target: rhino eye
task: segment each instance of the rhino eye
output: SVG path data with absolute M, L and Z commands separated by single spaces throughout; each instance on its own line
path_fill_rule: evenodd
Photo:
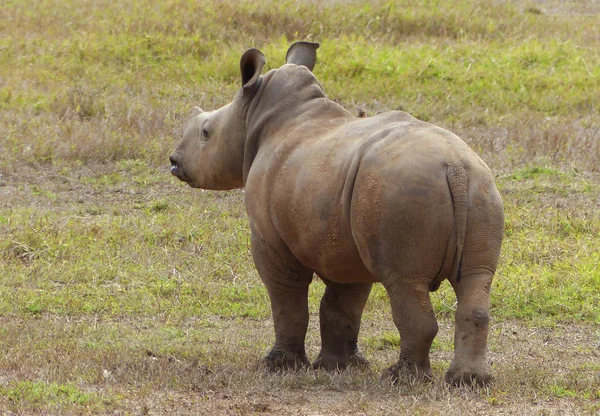
M 208 139 L 209 138 L 209 134 L 207 130 L 207 129 L 204 128 L 202 131 L 202 135 L 204 139 Z

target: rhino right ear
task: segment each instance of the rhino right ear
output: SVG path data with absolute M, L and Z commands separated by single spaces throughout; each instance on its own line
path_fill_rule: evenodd
M 306 66 L 311 72 L 315 66 L 316 60 L 316 50 L 319 48 L 320 44 L 316 42 L 299 41 L 291 45 L 286 55 L 286 63 L 291 63 L 293 64 Z
M 251 91 L 260 84 L 258 83 L 262 69 L 266 62 L 266 59 L 263 53 L 257 49 L 253 48 L 246 51 L 241 57 L 240 66 L 242 81 L 242 87 L 244 91 Z

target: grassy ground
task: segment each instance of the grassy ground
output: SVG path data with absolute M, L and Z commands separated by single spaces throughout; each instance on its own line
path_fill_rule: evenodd
M 31 3 L 3 1 L 0 13 L 0 410 L 5 414 L 461 414 L 592 414 L 600 412 L 600 179 L 600 142 L 598 107 L 600 100 L 600 8 L 594 0 L 511 2 L 457 1 L 328 1 L 202 2 L 61 2 L 50 0 Z M 507 218 L 504 250 L 492 295 L 493 321 L 489 345 L 496 383 L 485 390 L 448 389 L 440 380 L 452 357 L 454 296 L 447 283 L 432 297 L 441 326 L 431 354 L 437 381 L 426 386 L 407 382 L 395 387 L 379 384 L 378 373 L 396 359 L 399 343 L 383 288 L 375 288 L 367 305 L 359 344 L 371 361 L 371 368 L 335 374 L 311 371 L 278 375 L 260 373 L 253 367 L 274 340 L 267 296 L 252 265 L 242 191 L 218 193 L 191 190 L 169 177 L 166 157 L 176 141 L 189 106 L 199 104 L 208 110 L 229 102 L 239 84 L 239 55 L 249 46 L 259 46 L 267 56 L 269 69 L 280 65 L 291 40 L 314 39 L 322 43 L 315 72 L 329 95 L 352 111 L 364 110 L 369 114 L 400 108 L 455 131 L 480 153 L 494 171 L 505 202 Z M 318 302 L 324 286 L 315 280 L 310 292 L 311 322 L 307 348 L 312 359 L 318 354 Z

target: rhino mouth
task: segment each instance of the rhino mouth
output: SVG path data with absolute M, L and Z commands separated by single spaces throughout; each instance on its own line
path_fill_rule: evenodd
M 181 167 L 176 166 L 172 166 L 171 169 L 171 174 L 178 178 L 180 180 L 187 183 L 191 183 L 191 180 L 186 174 Z
M 170 158 L 171 164 L 170 171 L 172 175 L 176 177 L 180 180 L 187 183 L 191 183 L 191 179 L 187 175 L 185 171 L 182 166 L 180 166 L 176 160 L 172 157 Z

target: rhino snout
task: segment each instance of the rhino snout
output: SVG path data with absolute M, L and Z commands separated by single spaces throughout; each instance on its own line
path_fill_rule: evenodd
M 190 181 L 186 174 L 185 175 L 184 169 L 180 166 L 179 162 L 179 158 L 175 155 L 171 155 L 169 158 L 171 165 L 170 171 L 172 175 L 176 176 L 179 179 L 185 182 L 189 182 Z
M 179 168 L 178 161 L 177 157 L 175 155 L 171 155 L 169 158 L 171 164 L 171 168 L 170 169 L 172 174 L 176 176 L 177 176 L 177 172 Z

